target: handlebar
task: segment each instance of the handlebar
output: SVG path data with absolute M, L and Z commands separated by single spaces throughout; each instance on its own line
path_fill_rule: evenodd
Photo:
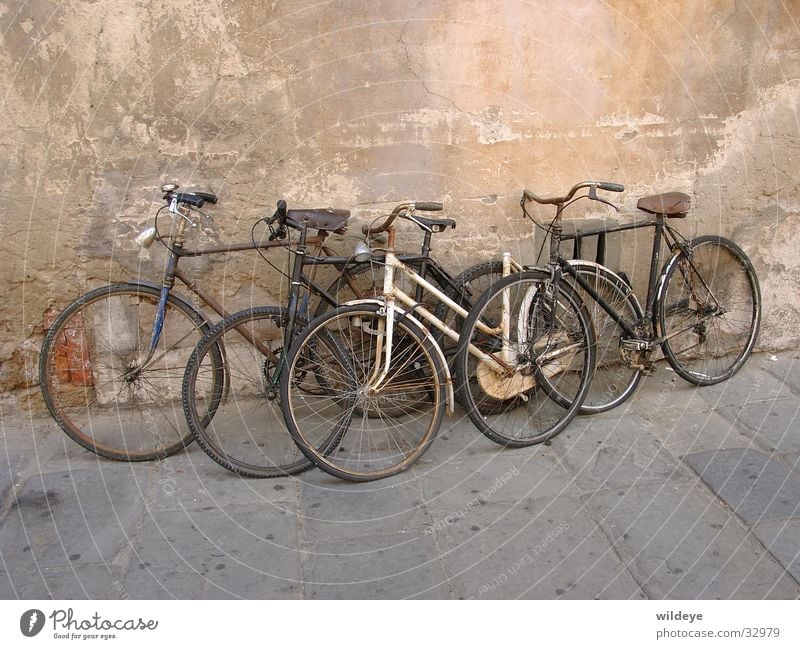
M 586 187 L 608 191 L 619 192 L 623 192 L 625 189 L 624 185 L 610 182 L 594 181 L 584 181 L 577 184 L 570 190 L 566 196 L 549 198 L 541 198 L 526 188 L 523 192 L 522 202 L 529 201 L 533 201 L 542 204 L 562 205 L 571 200 L 577 191 Z
M 428 202 L 422 201 L 420 202 L 413 202 L 403 203 L 395 207 L 385 221 L 379 226 L 374 227 L 369 225 L 362 226 L 362 233 L 365 235 L 373 235 L 387 230 L 392 224 L 395 219 L 404 211 L 439 211 L 443 210 L 443 204 L 440 202 Z

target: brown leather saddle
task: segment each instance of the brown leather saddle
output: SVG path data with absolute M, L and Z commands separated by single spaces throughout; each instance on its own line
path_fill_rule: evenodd
M 331 232 L 338 234 L 343 234 L 347 228 L 347 222 L 350 216 L 350 210 L 327 208 L 317 208 L 315 209 L 296 209 L 287 211 L 287 223 L 290 227 L 299 228 L 304 224 L 309 228 Z
M 691 201 L 690 196 L 679 192 L 669 192 L 640 198 L 637 204 L 638 209 L 652 214 L 661 215 L 671 218 L 685 218 L 691 206 Z

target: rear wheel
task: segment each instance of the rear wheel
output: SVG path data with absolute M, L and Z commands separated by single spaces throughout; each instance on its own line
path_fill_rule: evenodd
M 198 443 L 213 460 L 227 469 L 245 477 L 272 478 L 300 472 L 312 466 L 299 451 L 286 431 L 278 401 L 279 385 L 278 379 L 285 356 L 285 340 L 288 317 L 286 307 L 256 307 L 233 314 L 214 326 L 200 342 L 189 361 L 183 383 L 183 403 L 187 422 Z M 311 374 L 300 369 L 296 374 L 297 389 L 321 390 Z M 226 392 L 214 391 L 214 374 L 224 366 L 230 379 Z M 215 416 L 211 422 L 202 416 L 210 401 L 217 404 Z M 224 349 L 224 358 L 215 359 L 214 352 L 218 348 Z M 264 352 L 268 350 L 278 359 L 277 364 Z M 295 327 L 302 328 L 305 322 L 296 322 Z
M 703 236 L 691 241 L 688 247 L 667 262 L 658 296 L 656 317 L 661 336 L 667 337 L 661 345 L 666 359 L 679 376 L 696 385 L 711 385 L 728 379 L 740 369 L 751 353 L 757 337 L 761 318 L 761 302 L 759 285 L 752 265 L 742 250 L 734 243 L 724 238 L 715 236 Z
M 46 405 L 59 426 L 77 443 L 101 456 L 116 460 L 139 461 L 162 458 L 177 452 L 193 440 L 180 405 L 181 383 L 186 365 L 194 347 L 209 328 L 203 316 L 186 303 L 170 295 L 166 302 L 161 332 L 156 349 L 150 355 L 149 347 L 160 298 L 160 289 L 145 285 L 127 283 L 110 285 L 91 291 L 68 306 L 50 326 L 42 346 L 39 368 L 40 384 Z M 221 394 L 224 388 L 224 373 L 221 368 L 222 353 L 218 346 L 212 344 L 207 352 L 208 373 L 207 386 L 211 394 Z M 198 421 L 209 422 L 219 404 L 211 397 L 197 413 Z

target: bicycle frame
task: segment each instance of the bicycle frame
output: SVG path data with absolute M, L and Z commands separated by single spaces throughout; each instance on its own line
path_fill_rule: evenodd
M 161 294 L 151 333 L 147 356 L 125 375 L 131 377 L 144 370 L 153 358 L 162 334 L 167 301 L 177 279 L 190 291 L 199 297 L 205 304 L 222 318 L 226 317 L 230 314 L 221 304 L 178 268 L 180 257 L 194 257 L 212 254 L 237 251 L 286 247 L 288 243 L 281 241 L 255 242 L 232 244 L 195 250 L 184 250 L 185 228 L 191 221 L 180 209 L 174 197 L 167 211 L 180 218 L 176 234 L 171 238 L 171 244 L 168 248 L 169 253 L 161 286 Z M 303 231 L 303 245 L 313 245 L 327 255 L 331 264 L 346 264 L 347 258 L 333 257 L 332 253 L 324 244 L 327 234 L 323 233 L 308 239 Z M 273 352 L 249 334 L 246 330 L 242 329 L 240 334 L 273 362 L 279 361 Z M 335 305 L 335 300 L 312 280 L 301 273 L 300 278 L 303 284 L 307 286 L 330 304 Z
M 440 319 L 419 301 L 399 288 L 395 283 L 395 273 L 400 272 L 417 287 L 417 297 L 423 291 L 427 291 L 462 318 L 466 318 L 469 312 L 420 275 L 400 261 L 393 251 L 395 238 L 395 228 L 388 228 L 388 246 L 386 251 L 383 291 L 381 304 L 385 306 L 385 332 L 378 331 L 378 340 L 376 346 L 376 358 L 380 359 L 369 378 L 370 390 L 376 391 L 388 375 L 392 357 L 394 327 L 399 311 L 401 318 L 409 318 L 420 324 L 417 314 L 426 322 L 433 326 L 454 342 L 458 343 L 461 335 Z M 505 344 L 500 358 L 485 353 L 471 343 L 468 348 L 470 353 L 486 364 L 493 371 L 504 374 L 513 370 L 510 365 L 512 351 Z M 481 322 L 477 325 L 479 330 L 487 334 L 505 333 L 504 340 L 508 340 L 508 332 L 510 328 L 510 313 L 507 307 L 502 313 L 500 326 L 492 327 Z M 448 392 L 448 413 L 452 414 L 454 400 L 452 378 L 448 365 L 444 362 L 447 373 L 445 380 Z M 510 253 L 504 253 L 504 265 L 509 268 L 523 269 L 511 259 Z M 428 333 L 429 339 L 445 361 L 444 354 L 436 340 Z M 409 309 L 403 309 L 397 306 L 398 302 Z
M 645 349 L 656 347 L 666 341 L 696 326 L 697 321 L 682 329 L 667 333 L 662 331 L 656 332 L 654 317 L 656 304 L 660 296 L 660 289 L 663 284 L 665 265 L 659 274 L 659 263 L 663 241 L 667 239 L 669 248 L 673 255 L 680 254 L 686 247 L 686 242 L 674 229 L 665 223 L 662 216 L 643 222 L 625 224 L 602 230 L 602 232 L 609 233 L 625 231 L 650 227 L 654 228 L 645 311 L 643 322 L 652 323 L 653 327 L 647 340 L 641 340 L 641 332 L 636 329 L 640 322 L 629 322 L 592 287 L 572 266 L 569 262 L 558 254 L 556 261 L 562 272 L 571 276 L 575 281 L 625 332 L 633 340 Z M 715 309 L 699 321 L 702 322 L 718 314 Z M 581 236 L 592 236 L 600 232 L 588 231 Z M 706 284 L 698 272 L 697 276 Z M 713 297 L 709 287 L 705 287 Z

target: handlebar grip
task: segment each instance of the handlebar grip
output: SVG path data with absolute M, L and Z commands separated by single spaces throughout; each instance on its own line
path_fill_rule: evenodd
M 615 192 L 623 192 L 625 189 L 624 185 L 616 183 L 606 182 L 601 182 L 597 184 L 597 188 L 603 190 Z
M 205 201 L 212 204 L 216 204 L 218 199 L 216 194 L 209 192 L 194 191 L 193 193 L 197 196 L 201 197 Z
M 443 203 L 439 202 L 415 202 L 415 209 L 422 211 L 443 211 Z
M 178 202 L 198 208 L 202 208 L 204 203 L 204 198 L 201 196 L 192 192 L 190 193 L 179 193 L 173 194 L 178 201 Z

